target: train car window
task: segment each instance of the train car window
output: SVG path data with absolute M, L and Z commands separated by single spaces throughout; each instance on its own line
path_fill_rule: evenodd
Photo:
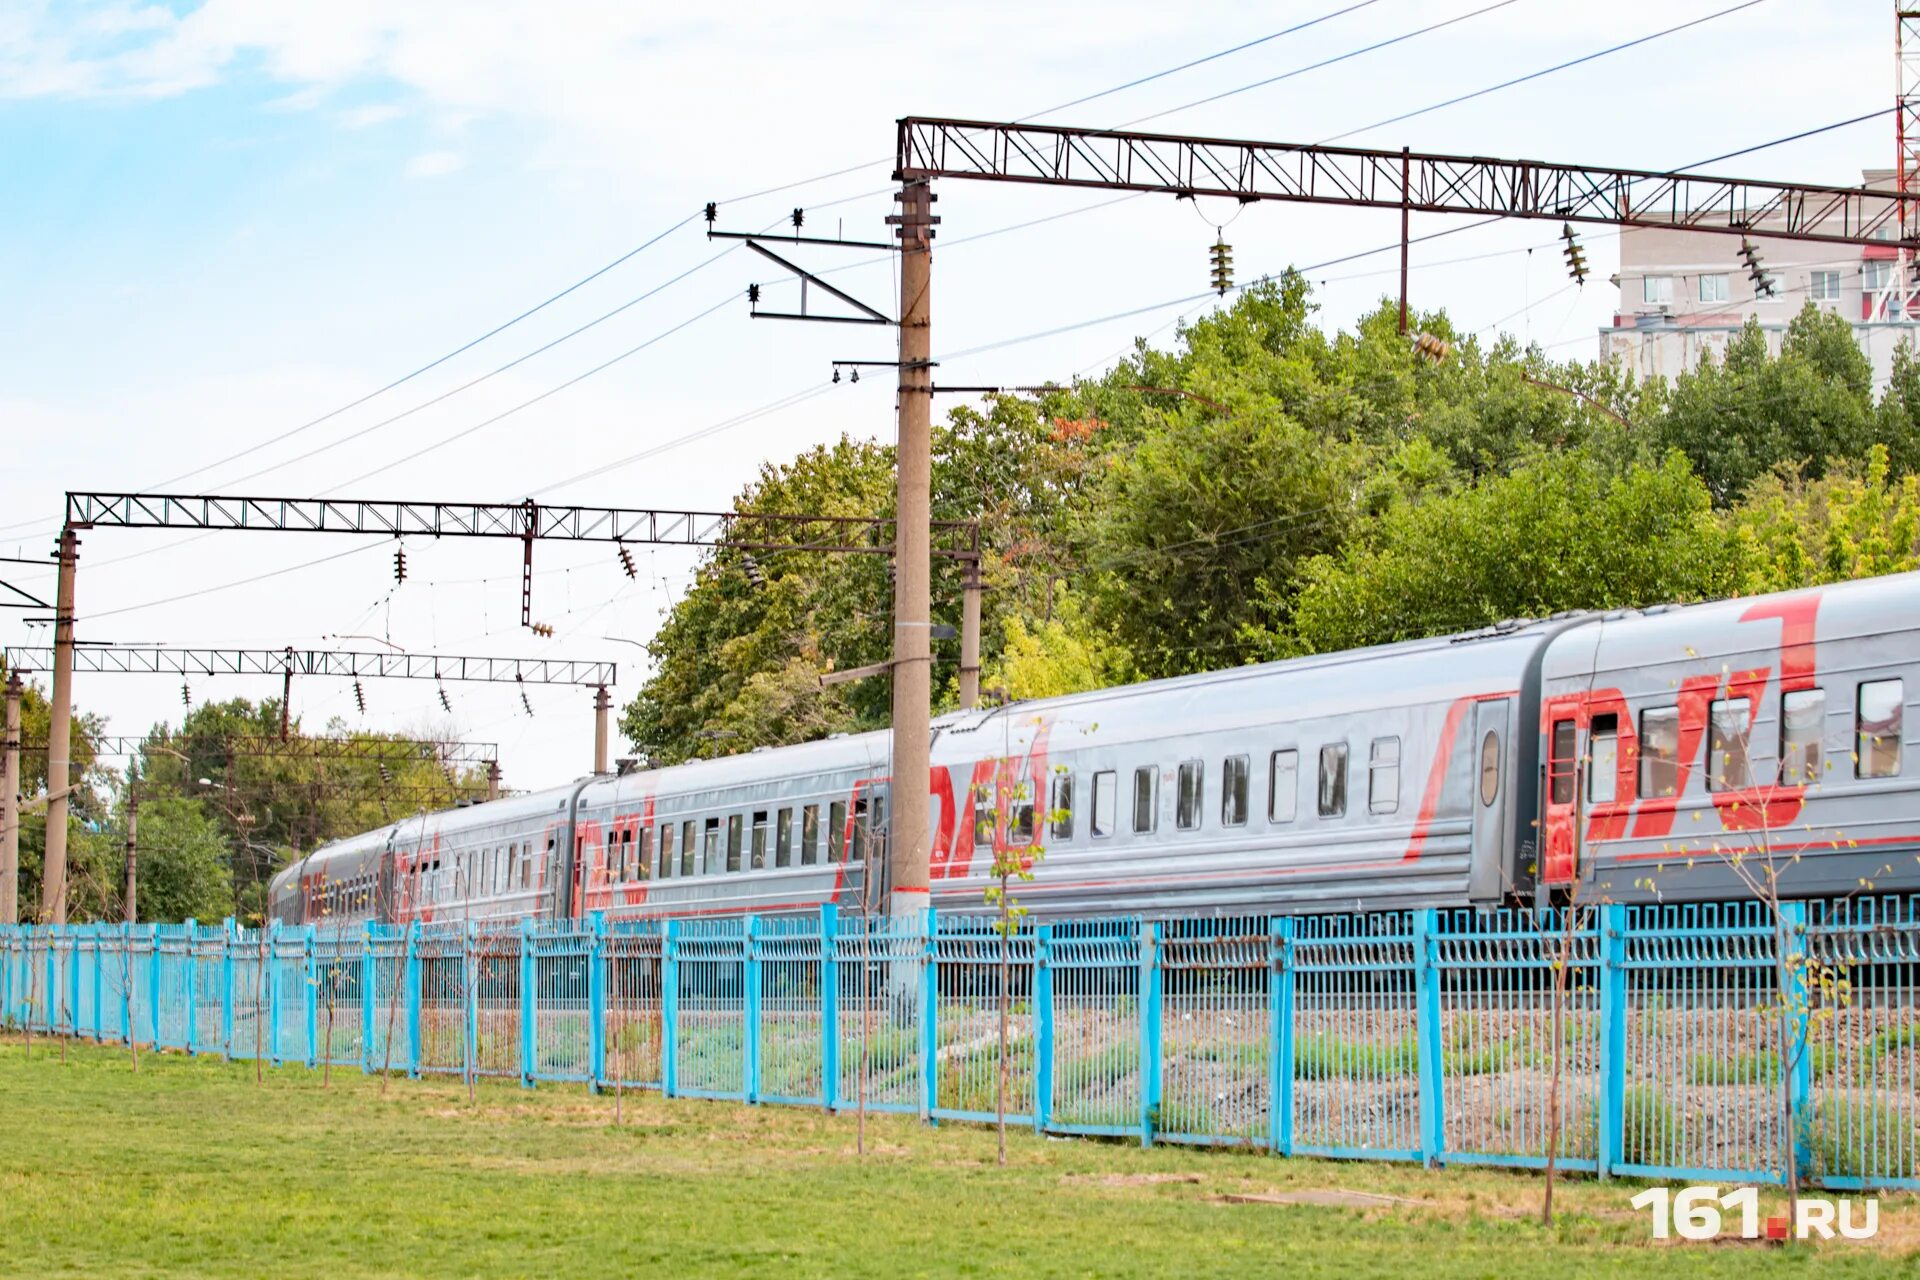
M 970 827 L 970 844 L 975 847 L 985 844 L 991 846 L 993 842 L 995 817 L 990 804 L 990 794 L 986 784 L 976 783 L 971 785 L 968 792 L 971 810 Z
M 550 835 L 546 839 L 543 859 L 540 865 L 543 871 L 547 868 L 556 868 L 555 873 L 557 877 L 557 860 L 555 856 L 556 852 L 557 837 Z M 529 881 L 522 887 L 532 887 L 532 877 L 536 874 L 530 865 L 528 869 Z
M 1552 725 L 1548 768 L 1550 783 L 1550 803 L 1557 805 L 1571 805 L 1575 798 L 1577 739 L 1577 723 L 1572 718 L 1554 721 Z
M 739 814 L 729 815 L 727 822 L 727 845 L 726 868 L 729 873 L 741 871 L 744 846 L 744 816 Z
M 1680 721 L 1677 706 L 1644 710 L 1640 716 L 1639 751 L 1639 795 L 1643 798 L 1676 797 L 1678 790 L 1678 775 Z
M 1034 836 L 1036 800 L 1031 777 L 1021 777 L 1003 781 L 1004 807 L 1008 815 L 1007 843 L 1011 846 L 1023 846 L 1031 844 Z
M 868 843 L 870 834 L 869 805 L 867 800 L 862 799 L 854 802 L 852 841 L 850 852 L 850 860 L 856 862 L 865 861 L 868 855 Z
M 793 810 L 789 807 L 778 809 L 774 830 L 775 866 L 781 868 L 793 865 L 792 839 L 793 833 Z
M 1298 788 L 1298 750 L 1289 748 L 1271 752 L 1269 767 L 1269 820 L 1273 823 L 1290 823 L 1297 817 Z
M 1094 838 L 1110 837 L 1114 833 L 1117 810 L 1117 775 L 1115 771 L 1096 771 L 1093 782 L 1092 811 L 1089 831 Z
M 1856 733 L 1856 774 L 1862 778 L 1894 777 L 1900 774 L 1903 724 L 1903 680 L 1894 679 L 1860 683 L 1858 687 Z
M 681 849 L 680 876 L 687 877 L 698 874 L 696 836 L 697 826 L 695 820 L 684 820 L 681 825 L 680 833 Z
M 1318 812 L 1321 817 L 1340 817 L 1345 815 L 1347 801 L 1348 746 L 1345 742 L 1324 744 L 1319 752 Z
M 1247 755 L 1227 757 L 1223 763 L 1221 820 L 1224 827 L 1237 827 L 1247 823 L 1250 764 Z
M 1588 799 L 1590 803 L 1607 803 L 1617 801 L 1619 752 L 1617 714 L 1595 715 L 1590 722 L 1588 745 Z
M 721 826 L 719 817 L 712 817 L 705 820 L 702 841 L 702 857 L 699 875 L 719 875 L 723 869 L 721 838 Z
M 830 804 L 827 836 L 828 846 L 828 861 L 834 863 L 843 861 L 847 812 L 847 805 L 845 801 L 835 801 Z
M 1158 773 L 1156 767 L 1137 767 L 1134 772 L 1133 803 L 1133 831 L 1137 833 L 1153 832 L 1157 826 L 1157 791 Z
M 1390 814 L 1397 811 L 1399 795 L 1400 740 L 1396 735 L 1373 739 L 1370 745 L 1369 770 L 1369 811 L 1374 814 Z
M 1204 765 L 1199 759 L 1181 762 L 1178 768 L 1176 798 L 1176 827 L 1181 830 L 1193 830 L 1199 828 L 1203 801 Z
M 1782 695 L 1778 782 L 1784 785 L 1810 785 L 1818 782 L 1823 768 L 1823 730 L 1825 715 L 1825 695 L 1823 690 L 1813 689 L 1788 692 Z
M 1748 698 L 1714 700 L 1710 705 L 1709 726 L 1710 767 L 1708 777 L 1709 789 L 1714 791 L 1743 789 L 1752 785 L 1750 754 L 1750 729 L 1753 701 Z
M 1070 771 L 1060 770 L 1053 774 L 1050 783 L 1049 814 L 1052 836 L 1057 840 L 1071 840 L 1073 833 L 1073 799 L 1074 777 Z
M 803 806 L 802 812 L 801 857 L 803 865 L 818 865 L 820 859 L 819 807 L 816 803 Z
M 660 879 L 672 878 L 676 872 L 674 841 L 674 828 L 672 822 L 661 822 L 658 831 L 658 842 L 660 854 Z
M 1480 755 L 1480 796 L 1483 807 L 1490 807 L 1497 799 L 1499 786 L 1501 746 L 1498 733 L 1490 728 L 1483 738 Z
M 652 878 L 654 854 L 653 845 L 653 830 L 651 825 L 638 830 L 639 853 L 638 858 L 638 878 L 643 881 Z

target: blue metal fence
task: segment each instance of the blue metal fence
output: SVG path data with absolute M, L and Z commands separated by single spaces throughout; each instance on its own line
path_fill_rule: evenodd
M 34 1030 L 292 1064 L 578 1082 L 688 1096 L 985 1121 L 995 1116 L 1003 1072 L 1008 1119 L 1043 1131 L 1262 1148 L 1285 1154 L 1539 1167 L 1552 1151 L 1560 1167 L 1612 1175 L 1780 1181 L 1789 1145 L 1810 1182 L 1837 1188 L 1920 1187 L 1920 898 L 1792 904 L 1778 917 L 1761 902 L 1601 908 L 1568 914 L 1431 910 L 1354 916 L 1023 924 L 1003 937 L 990 920 L 955 917 L 886 919 L 836 913 L 674 921 L 249 930 L 227 925 L 0 927 L 0 1023 Z

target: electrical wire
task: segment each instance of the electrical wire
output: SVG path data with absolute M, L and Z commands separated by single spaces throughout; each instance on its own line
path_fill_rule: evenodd
M 1437 103 L 1393 116 L 1328 137 L 1322 143 L 1331 143 L 1390 124 L 1397 123 L 1484 96 L 1657 40 L 1758 5 L 1765 0 L 1742 0 L 1730 7 L 1521 76 Z

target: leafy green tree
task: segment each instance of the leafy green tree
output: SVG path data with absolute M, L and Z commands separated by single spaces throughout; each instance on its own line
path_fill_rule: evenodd
M 1794 471 L 1759 480 L 1732 516 L 1732 527 L 1741 544 L 1744 592 L 1759 593 L 1920 568 L 1920 477 L 1910 473 L 1894 478 L 1887 447 L 1875 444 L 1864 460 L 1836 462 L 1824 477 L 1813 481 Z
M 996 658 L 985 664 L 982 686 L 1015 701 L 1063 695 L 1129 683 L 1137 678 L 1130 654 L 1086 614 L 1077 596 L 1061 589 L 1051 618 L 1031 619 L 1013 613 L 1002 618 L 1003 640 Z
M 226 835 L 202 802 L 176 795 L 163 795 L 139 805 L 137 821 L 137 891 L 139 917 L 144 921 L 178 922 L 189 918 L 216 922 L 234 911 L 234 892 Z M 124 807 L 120 816 L 120 839 L 124 847 Z
M 1799 465 L 1811 479 L 1823 475 L 1829 459 L 1861 456 L 1890 419 L 1874 411 L 1871 367 L 1856 343 L 1850 323 L 1836 313 L 1824 311 L 1811 301 L 1789 324 L 1777 358 L 1769 355 L 1767 336 L 1753 319 L 1730 341 L 1723 360 L 1706 359 L 1693 371 L 1680 375 L 1666 394 L 1655 396 L 1658 411 L 1646 419 L 1652 444 L 1657 450 L 1679 449 L 1687 456 L 1719 507 L 1731 506 L 1752 483 L 1782 464 Z
M 1713 516 L 1707 490 L 1678 455 L 1656 468 L 1633 467 L 1620 476 L 1584 452 L 1542 455 L 1519 469 L 1445 494 L 1391 507 L 1349 544 L 1306 565 L 1301 590 L 1289 613 L 1281 600 L 1272 609 L 1283 621 L 1261 633 L 1271 653 L 1322 652 L 1472 629 L 1510 617 L 1543 617 L 1565 609 L 1603 609 L 1725 595 L 1740 581 L 1738 545 Z

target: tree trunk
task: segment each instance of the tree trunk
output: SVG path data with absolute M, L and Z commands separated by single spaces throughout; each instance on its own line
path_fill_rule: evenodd
M 1007 1164 L 1006 1145 L 1006 1101 L 1008 1077 L 1010 995 L 1010 913 L 1008 893 L 1008 877 L 1003 874 L 1000 879 L 1000 893 L 999 904 L 1000 922 L 998 1014 L 998 1046 L 996 1080 L 997 1159 L 1000 1166 Z

